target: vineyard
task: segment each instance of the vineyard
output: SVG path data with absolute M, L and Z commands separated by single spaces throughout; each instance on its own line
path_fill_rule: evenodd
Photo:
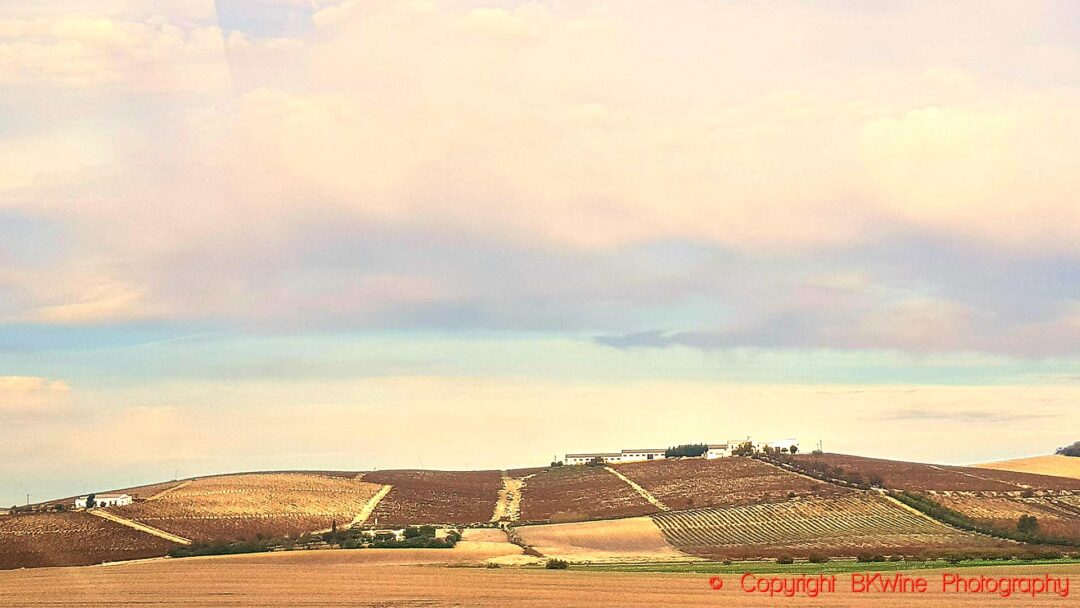
M 656 514 L 652 517 L 672 546 L 692 554 L 710 557 L 741 557 L 768 556 L 786 552 L 822 551 L 837 555 L 852 555 L 866 550 L 899 553 L 914 553 L 928 549 L 968 547 L 993 545 L 994 541 L 955 530 L 897 506 L 879 496 L 867 494 L 854 494 L 837 498 L 818 498 L 722 509 L 712 508 Z
M 731 506 L 783 501 L 795 496 L 836 496 L 849 491 L 834 485 L 807 478 L 752 459 L 735 457 L 716 459 L 677 459 L 616 465 L 617 470 L 640 485 L 673 510 L 707 507 Z
M 638 516 L 656 512 L 656 508 L 636 492 L 626 483 L 601 467 L 566 466 L 542 470 L 527 480 L 522 491 L 520 517 L 521 521 L 536 522 L 546 521 L 564 522 L 594 519 Z
M 86 513 L 41 513 L 0 517 L 0 569 L 31 567 L 84 565 L 164 555 L 173 545 L 163 540 L 102 519 Z
M 364 481 L 376 484 L 388 484 L 394 487 L 377 506 L 369 522 L 377 519 L 380 526 L 430 523 L 437 524 L 467 524 L 488 522 L 492 517 L 502 484 L 502 477 L 500 471 L 458 471 L 394 470 L 367 473 L 362 477 Z
M 1035 516 L 1038 521 L 1040 533 L 1050 536 L 1080 540 L 1080 496 L 1071 495 L 1063 496 L 1044 496 L 1025 498 L 1010 496 L 951 495 L 935 495 L 931 497 L 940 504 L 961 513 L 978 522 L 1002 529 L 1015 529 L 1019 518 L 1023 515 Z
M 259 535 L 272 536 L 296 535 L 330 527 L 333 522 L 348 524 L 370 498 L 379 491 L 380 486 L 346 477 L 304 473 L 267 473 L 200 478 L 179 486 L 156 499 L 111 509 L 113 513 L 190 539 L 203 541 L 243 539 L 252 539 Z
M 830 472 L 830 476 L 860 479 L 870 483 L 881 482 L 885 488 L 922 491 L 1001 492 L 1021 492 L 1025 490 L 1065 490 L 1080 489 L 1080 480 L 1018 472 L 966 467 L 947 466 L 869 458 L 837 454 L 811 455 L 799 454 L 792 459 L 796 465 L 803 468 L 820 470 L 826 467 Z

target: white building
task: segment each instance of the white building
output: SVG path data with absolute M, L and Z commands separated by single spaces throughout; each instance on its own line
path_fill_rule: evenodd
M 571 465 L 575 465 L 586 464 L 598 458 L 607 463 L 623 463 L 665 459 L 666 449 L 624 449 L 619 452 L 603 453 L 585 453 L 565 454 L 564 464 Z
M 127 494 L 99 494 L 94 496 L 94 507 L 112 507 L 129 505 L 133 503 L 133 498 Z M 74 504 L 75 508 L 80 509 L 86 509 L 89 496 L 81 496 L 75 499 Z
M 716 444 L 709 444 L 705 455 L 706 459 L 712 459 L 726 457 L 730 457 L 735 446 L 736 445 L 729 442 L 728 443 Z

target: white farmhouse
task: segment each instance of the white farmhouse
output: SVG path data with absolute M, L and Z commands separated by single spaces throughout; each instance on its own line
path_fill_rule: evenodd
M 563 462 L 568 465 L 575 465 L 586 464 L 598 458 L 606 462 L 618 462 L 621 458 L 621 453 L 581 453 L 571 454 L 567 453 Z
M 621 452 L 621 458 L 620 462 L 630 462 L 665 459 L 667 450 L 665 449 L 623 449 Z
M 709 444 L 705 454 L 706 459 L 713 459 L 717 458 L 730 457 L 736 444 L 729 442 L 728 443 L 714 444 Z
M 571 465 L 587 464 L 595 459 L 600 459 L 606 463 L 624 463 L 665 459 L 666 449 L 624 449 L 619 452 L 601 453 L 578 453 L 565 455 L 564 464 Z
M 127 494 L 98 494 L 94 496 L 94 507 L 112 507 L 129 505 L 133 503 L 133 498 Z M 81 496 L 75 499 L 74 504 L 75 508 L 79 509 L 83 509 L 87 508 L 89 496 Z

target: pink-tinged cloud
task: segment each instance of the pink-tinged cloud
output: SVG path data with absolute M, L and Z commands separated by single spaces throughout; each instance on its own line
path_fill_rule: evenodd
M 68 405 L 71 390 L 64 381 L 40 377 L 24 376 L 0 376 L 0 416 L 7 415 L 20 415 L 49 413 Z
M 55 222 L 69 229 L 55 256 L 23 256 L 1 271 L 0 318 L 9 323 L 86 324 L 136 321 L 219 322 L 267 327 L 457 327 L 591 332 L 613 343 L 648 342 L 712 345 L 1074 354 L 1073 335 L 1060 309 L 1080 296 L 1070 284 L 1080 273 L 1080 179 L 1071 162 L 1080 146 L 1080 50 L 1063 25 L 1069 3 L 915 3 L 875 9 L 812 3 L 774 7 L 710 3 L 674 7 L 652 2 L 480 5 L 470 2 L 295 2 L 311 22 L 274 36 L 244 26 L 243 11 L 227 5 L 236 22 L 222 30 L 210 8 L 114 0 L 92 10 L 68 1 L 21 11 L 0 6 L 0 86 L 41 102 L 20 104 L 24 129 L 0 142 L 0 162 L 18 169 L 0 176 L 0 211 Z M 908 261 L 925 245 L 962 248 L 963 269 Z M 1002 257 L 985 269 L 1010 275 L 1004 286 L 964 283 L 988 252 Z M 1037 291 L 1027 311 L 1006 300 L 1016 287 Z M 705 253 L 652 251 L 673 244 Z

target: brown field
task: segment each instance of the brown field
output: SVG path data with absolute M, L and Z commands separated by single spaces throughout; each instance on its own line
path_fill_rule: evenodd
M 333 522 L 347 525 L 381 486 L 347 477 L 308 473 L 266 473 L 199 478 L 168 493 L 157 499 L 109 509 L 113 513 L 193 540 L 210 541 L 214 540 L 253 539 L 259 534 L 270 536 L 296 535 L 330 527 Z
M 559 558 L 574 562 L 661 561 L 680 561 L 694 558 L 677 550 L 668 543 L 660 530 L 648 516 L 609 520 L 525 526 L 515 528 L 515 532 L 521 540 L 547 557 Z
M 174 545 L 164 540 L 82 512 L 15 515 L 0 516 L 0 569 L 28 567 L 85 565 L 163 555 Z
M 1049 455 L 1036 457 L 995 462 L 974 465 L 975 468 L 979 468 L 1072 478 L 1080 480 L 1080 457 L 1071 457 L 1059 455 Z
M 832 467 L 841 467 L 849 473 L 856 473 L 867 479 L 876 475 L 883 479 L 886 487 L 893 489 L 924 491 L 1000 492 L 1021 492 L 1028 489 L 1037 490 L 1067 490 L 1080 489 L 1080 479 L 1075 479 L 1008 471 L 906 462 L 837 454 L 812 455 L 800 454 L 794 458 L 799 463 L 822 462 Z
M 718 506 L 730 506 L 787 500 L 792 492 L 797 496 L 836 496 L 849 491 L 837 486 L 804 477 L 752 459 L 735 457 L 708 460 L 699 458 L 665 460 L 614 465 L 621 473 L 640 485 L 673 510 Z
M 1026 498 L 1011 496 L 984 496 L 951 494 L 933 496 L 934 500 L 947 507 L 960 512 L 972 518 L 999 528 L 1015 528 L 1020 515 L 1032 515 L 1038 519 L 1040 533 L 1080 540 L 1080 496 L 1041 496 Z
M 543 470 L 527 480 L 522 492 L 520 520 L 524 522 L 564 522 L 594 519 L 638 516 L 656 512 L 656 508 L 636 492 L 626 483 L 601 467 L 566 466 Z
M 669 542 L 679 549 L 695 555 L 718 558 L 729 557 L 769 557 L 787 553 L 801 555 L 814 551 L 836 556 L 850 556 L 867 550 L 892 554 L 914 554 L 930 549 L 1000 546 L 1004 543 L 956 530 L 905 509 L 875 494 L 859 493 L 836 498 L 797 499 L 781 503 L 660 513 L 652 516 Z
M 487 522 L 491 520 L 502 484 L 501 471 L 439 471 L 417 470 L 389 470 L 363 474 L 362 480 L 373 483 L 393 485 L 393 489 L 378 505 L 369 521 L 377 518 L 380 526 L 433 523 L 438 524 L 466 524 Z
M 93 568 L 66 568 L 0 572 L 0 605 L 10 608 L 35 606 L 82 607 L 93 605 L 150 608 L 181 606 L 192 608 L 402 607 L 406 606 L 492 608 L 527 605 L 531 608 L 602 607 L 668 608 L 672 606 L 808 607 L 853 608 L 946 607 L 974 608 L 1000 604 L 1039 608 L 1068 605 L 1072 600 L 1051 595 L 1002 601 L 995 596 L 944 594 L 932 583 L 928 593 L 917 596 L 850 593 L 842 575 L 835 595 L 825 598 L 775 598 L 746 594 L 738 589 L 738 575 L 723 575 L 724 589 L 714 592 L 704 574 L 615 573 L 506 568 L 498 569 L 415 566 L 368 567 L 348 554 L 366 553 L 362 551 L 315 551 L 302 554 L 274 554 L 255 559 L 244 557 L 171 560 Z M 1080 575 L 1080 565 L 1010 566 L 961 570 L 965 576 L 1063 576 L 1071 578 L 1073 594 Z M 933 580 L 943 571 L 919 571 Z

